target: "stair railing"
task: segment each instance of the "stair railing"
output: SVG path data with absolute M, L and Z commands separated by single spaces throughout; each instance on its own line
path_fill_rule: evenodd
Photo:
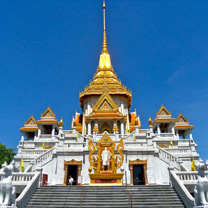
M 157 149 L 159 150 L 159 158 L 170 165 L 175 166 L 173 167 L 179 170 L 180 170 L 179 158 L 174 155 L 163 149 L 158 146 L 157 145 Z
M 185 204 L 186 208 L 191 208 L 195 207 L 195 201 L 194 199 L 182 182 L 179 178 L 174 171 L 170 171 L 170 179 L 172 183 L 172 185 L 175 190 L 180 197 L 184 204 Z
M 38 187 L 39 187 L 42 173 L 42 168 L 38 168 L 36 174 L 34 175 L 32 179 L 25 188 L 16 200 L 16 204 L 15 202 L 16 207 L 21 208 L 25 208 L 28 202 L 35 191 Z
M 36 158 L 34 160 L 34 166 L 41 166 L 43 162 L 47 161 L 47 160 L 52 158 L 53 152 L 53 150 L 56 148 L 51 148 L 53 149 L 50 149 Z

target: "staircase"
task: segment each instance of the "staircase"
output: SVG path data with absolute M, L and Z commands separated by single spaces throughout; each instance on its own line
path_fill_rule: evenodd
M 37 189 L 30 200 L 26 207 L 27 208 L 44 208 L 49 207 L 53 208 L 76 207 L 86 207 L 92 208 L 96 207 L 103 208 L 113 208 L 115 207 L 120 208 L 131 207 L 146 208 L 144 207 L 153 208 L 174 208 L 184 208 L 183 204 L 180 200 L 175 191 L 169 186 L 132 186 L 110 187 L 101 187 L 79 186 L 44 186 Z

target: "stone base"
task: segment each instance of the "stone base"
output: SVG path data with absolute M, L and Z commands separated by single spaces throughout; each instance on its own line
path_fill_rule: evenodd
M 8 206 L 0 205 L 0 208 L 18 208 L 15 206 Z
M 91 180 L 90 184 L 88 185 L 91 186 L 122 186 L 122 180 L 124 173 L 116 173 L 114 174 L 110 172 L 106 172 L 104 171 L 99 174 L 89 174 L 89 176 Z
M 201 205 L 200 206 L 196 206 L 193 208 L 208 208 L 208 205 Z

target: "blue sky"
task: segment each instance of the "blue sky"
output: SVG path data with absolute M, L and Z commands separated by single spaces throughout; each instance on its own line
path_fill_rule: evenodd
M 1 97 L 0 108 L 0 123 L 1 129 L 0 142 L 15 149 L 18 144 L 21 136 L 19 130 L 32 113 L 37 120 L 49 105 L 56 114 L 59 120 L 62 115 L 64 122 L 64 129 L 70 129 L 72 117 L 76 110 L 80 113 L 79 93 L 91 80 L 97 68 L 102 45 L 102 1 L 98 0 L 34 1 L 2 1 L 0 3 L 0 93 Z M 106 0 L 106 7 L 107 41 L 113 67 L 118 76 L 127 87 L 132 90 L 133 95 L 131 111 L 136 108 L 141 118 L 142 128 L 148 128 L 148 120 L 149 114 L 153 120 L 162 103 L 172 113 L 173 117 L 177 117 L 180 112 L 195 126 L 193 133 L 195 141 L 198 145 L 197 149 L 203 159 L 207 158 L 208 148 L 207 126 L 208 108 L 208 27 L 208 1 L 201 1 L 133 0 Z

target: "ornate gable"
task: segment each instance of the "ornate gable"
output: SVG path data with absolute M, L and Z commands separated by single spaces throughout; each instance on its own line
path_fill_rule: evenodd
M 55 118 L 56 114 L 53 113 L 50 107 L 49 106 L 43 114 L 41 114 L 41 118 Z
M 171 112 L 168 111 L 164 106 L 165 105 L 162 105 L 159 110 L 156 114 L 158 116 L 171 116 Z
M 118 107 L 112 98 L 108 93 L 106 90 L 99 98 L 96 103 L 93 107 L 93 111 L 96 112 L 116 112 L 118 111 Z
M 23 124 L 31 126 L 36 126 L 37 124 L 37 123 L 34 117 L 33 116 L 32 114 L 29 119 Z
M 181 123 L 188 123 L 189 121 L 180 113 L 176 120 L 176 122 Z

